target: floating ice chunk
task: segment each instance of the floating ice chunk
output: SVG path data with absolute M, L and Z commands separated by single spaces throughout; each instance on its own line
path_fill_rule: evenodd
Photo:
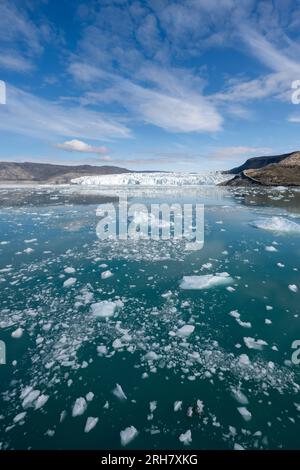
M 66 267 L 64 270 L 64 272 L 68 274 L 72 274 L 75 273 L 76 270 L 72 267 Z
M 250 349 L 262 350 L 264 346 L 266 346 L 268 343 L 263 340 L 260 339 L 256 340 L 254 338 L 248 337 L 244 337 L 243 339 L 246 346 Z
M 240 313 L 236 310 L 232 310 L 234 311 L 230 311 L 229 314 L 231 316 L 237 319 L 241 318 L 240 317 Z
M 118 338 L 114 340 L 112 344 L 112 347 L 115 349 L 119 349 L 123 347 L 124 347 L 124 345 L 120 339 Z
M 235 288 L 231 287 L 233 286 L 230 286 L 226 287 L 226 290 L 230 292 L 235 292 Z
M 199 398 L 196 403 L 196 411 L 198 415 L 199 413 L 199 415 L 203 413 L 204 407 L 204 405 L 203 400 L 202 402 Z
M 272 245 L 268 246 L 266 246 L 265 249 L 266 251 L 271 252 L 277 252 L 278 250 Z
M 35 408 L 36 410 L 42 408 L 47 402 L 49 398 L 49 397 L 50 396 L 46 395 L 43 394 L 39 396 L 35 403 Z
M 79 416 L 84 414 L 87 408 L 87 404 L 85 399 L 86 398 L 80 397 L 76 399 L 72 412 L 72 416 L 75 417 Z
M 101 275 L 101 279 L 103 279 L 104 280 L 109 278 L 113 276 L 113 273 L 109 270 L 102 272 Z
M 85 433 L 89 433 L 97 424 L 99 420 L 99 418 L 92 417 L 88 417 L 87 420 L 84 431 Z
M 209 262 L 204 264 L 201 266 L 201 269 L 208 269 L 212 268 L 212 263 Z
M 92 304 L 91 305 L 92 314 L 97 317 L 108 318 L 108 317 L 112 317 L 117 310 L 117 309 L 123 307 L 123 302 L 119 301 L 114 302 L 105 300 Z
M 151 413 L 155 411 L 157 407 L 157 401 L 151 401 L 149 405 L 150 411 Z
M 245 450 L 245 448 L 239 444 L 238 443 L 234 443 L 234 450 L 241 451 L 241 450 Z
M 277 264 L 278 267 L 282 268 L 286 267 L 285 266 L 283 263 L 279 262 Z
M 147 353 L 144 357 L 146 360 L 153 361 L 158 360 L 160 356 L 156 355 L 158 354 L 153 351 L 151 351 Z
M 26 416 L 27 412 L 22 412 L 18 414 L 14 417 L 13 422 L 16 424 L 24 420 L 25 416 Z
M 239 357 L 238 361 L 240 365 L 245 366 L 249 366 L 250 364 L 250 360 L 247 354 L 241 354 Z
M 274 216 L 274 217 L 258 219 L 250 224 L 256 228 L 277 232 L 288 233 L 300 233 L 300 225 L 288 219 L 282 217 Z
M 23 334 L 23 329 L 21 328 L 16 329 L 14 332 L 12 332 L 11 336 L 16 339 L 19 338 L 21 338 Z
M 126 446 L 131 442 L 138 436 L 138 432 L 136 428 L 134 426 L 130 426 L 120 432 L 121 444 L 122 446 Z
M 34 403 L 40 395 L 40 391 L 38 390 L 32 390 L 26 395 L 22 403 L 23 408 L 28 408 L 35 405 L 34 404 Z
M 106 346 L 105 345 L 101 345 L 97 347 L 97 351 L 98 355 L 102 356 L 107 354 L 108 351 Z
M 298 292 L 298 288 L 297 285 L 293 284 L 290 284 L 288 287 L 291 291 L 295 293 Z
M 182 409 L 182 403 L 184 402 L 180 401 L 175 401 L 174 406 L 174 411 L 176 412 Z
M 69 287 L 75 284 L 77 280 L 76 278 L 72 277 L 68 279 L 63 283 L 63 287 Z
M 119 384 L 116 384 L 116 386 L 113 390 L 112 392 L 119 400 L 123 401 L 127 400 L 127 397 L 122 388 Z
M 250 411 L 245 407 L 239 407 L 237 408 L 239 412 L 245 421 L 247 421 L 247 422 L 251 420 L 252 419 L 252 415 Z
M 231 391 L 231 393 L 234 399 L 240 403 L 240 404 L 247 405 L 249 402 L 248 398 L 246 396 L 241 390 L 232 388 Z
M 29 254 L 33 252 L 34 250 L 33 249 L 28 247 L 29 248 L 27 248 L 23 250 L 24 252 L 25 253 Z
M 176 335 L 180 337 L 184 338 L 189 336 L 194 332 L 195 328 L 193 325 L 185 325 L 181 327 L 181 328 L 176 331 Z
M 251 322 L 245 322 L 241 321 L 238 317 L 236 320 L 238 324 L 242 327 L 247 328 L 251 328 L 252 326 Z
M 233 280 L 227 272 L 222 273 L 216 273 L 215 275 L 209 274 L 210 275 L 190 276 L 184 276 L 180 284 L 180 289 L 190 290 L 207 289 L 218 286 L 223 285 L 232 284 Z
M 94 398 L 94 393 L 92 392 L 88 392 L 86 395 L 86 401 L 91 402 Z
M 32 239 L 25 240 L 23 241 L 27 244 L 36 242 L 38 240 L 36 238 Z
M 181 434 L 179 437 L 179 441 L 183 443 L 185 445 L 190 445 L 192 441 L 192 437 L 191 432 L 192 431 L 188 430 L 186 432 Z

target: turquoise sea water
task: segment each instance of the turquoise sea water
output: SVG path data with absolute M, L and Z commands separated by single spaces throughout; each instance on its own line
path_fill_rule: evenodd
M 205 207 L 205 239 L 203 250 L 186 252 L 181 241 L 161 241 L 145 240 L 138 242 L 100 241 L 96 235 L 96 210 L 99 204 L 116 200 L 118 190 L 84 191 L 77 188 L 1 189 L 0 197 L 0 339 L 6 343 L 7 364 L 0 367 L 0 449 L 121 449 L 120 432 L 133 425 L 138 432 L 126 449 L 182 449 L 184 437 L 190 431 L 189 449 L 232 449 L 238 445 L 248 449 L 300 448 L 300 366 L 292 362 L 292 342 L 300 339 L 299 290 L 300 232 L 274 230 L 274 220 L 300 224 L 300 193 L 295 190 L 206 188 L 157 190 L 143 189 L 128 191 L 129 202 L 203 203 Z M 195 290 L 182 290 L 180 284 L 184 276 L 200 276 L 227 272 L 232 279 L 230 284 Z M 92 305 L 105 300 L 114 303 L 114 315 L 106 319 L 94 317 Z M 85 399 L 83 413 L 74 417 L 74 405 L 80 397 Z M 185 339 L 177 332 L 185 324 L 195 328 Z M 99 419 L 91 432 L 85 432 L 87 418 Z M 255 220 L 267 220 L 270 230 L 255 227 Z M 109 270 L 113 275 L 103 280 L 100 274 Z M 74 284 L 64 287 L 64 281 L 74 277 Z

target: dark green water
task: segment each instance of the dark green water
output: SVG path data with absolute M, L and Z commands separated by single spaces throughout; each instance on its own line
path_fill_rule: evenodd
M 210 188 L 186 191 L 182 188 L 173 193 L 140 191 L 132 202 L 197 202 L 205 204 L 205 242 L 202 251 L 185 252 L 180 241 L 102 242 L 96 238 L 96 209 L 99 203 L 111 200 L 111 194 L 74 193 L 63 190 L 0 190 L 0 339 L 6 343 L 8 364 L 0 366 L 0 449 L 117 449 L 121 447 L 120 432 L 133 425 L 139 433 L 127 447 L 138 449 L 180 449 L 184 447 L 178 436 L 191 430 L 191 449 L 232 449 L 236 443 L 245 448 L 278 449 L 300 448 L 299 434 L 300 430 L 300 365 L 293 364 L 291 343 L 300 338 L 299 293 L 288 288 L 294 285 L 299 287 L 300 234 L 255 228 L 252 221 L 277 217 L 300 224 L 300 193 L 293 191 L 233 190 Z M 225 272 L 232 276 L 231 291 L 224 285 L 198 290 L 184 290 L 179 287 L 183 276 L 215 274 Z M 105 300 L 119 304 L 114 315 L 106 320 L 93 317 L 90 305 Z M 87 409 L 81 416 L 72 417 L 73 404 L 80 397 L 86 398 Z M 196 328 L 189 337 L 183 339 L 175 333 L 186 323 Z M 84 432 L 88 416 L 98 418 L 97 425 L 88 433 Z M 120 384 L 127 399 L 121 400 L 111 392 Z M 70 278 L 76 278 L 75 284 L 64 288 L 63 283 Z M 111 270 L 113 276 L 102 280 L 101 272 Z M 264 340 L 261 345 L 249 349 L 254 340 Z M 174 412 L 174 402 L 182 402 L 178 410 Z

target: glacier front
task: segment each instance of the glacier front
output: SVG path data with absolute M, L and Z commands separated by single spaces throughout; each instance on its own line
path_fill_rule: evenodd
M 153 186 L 172 186 L 188 186 L 211 185 L 215 185 L 230 179 L 232 175 L 225 175 L 218 171 L 206 171 L 208 172 L 190 173 L 172 173 L 156 172 L 142 173 L 136 172 L 120 174 L 85 176 L 71 180 L 71 184 L 94 186 L 137 186 L 137 185 L 146 187 Z

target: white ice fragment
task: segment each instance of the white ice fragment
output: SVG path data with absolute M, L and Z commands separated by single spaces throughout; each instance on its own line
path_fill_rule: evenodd
M 27 412 L 22 412 L 18 414 L 14 417 L 13 422 L 16 424 L 24 420 L 25 416 L 26 416 Z
M 293 284 L 290 284 L 288 287 L 290 291 L 291 291 L 295 293 L 299 292 L 298 291 L 298 289 L 297 285 Z
M 242 390 L 232 388 L 231 391 L 233 398 L 241 404 L 246 405 L 250 402 L 249 401 L 245 394 L 241 391 Z
M 109 278 L 113 276 L 113 273 L 109 270 L 102 272 L 101 275 L 101 279 L 103 279 L 104 280 Z
M 117 310 L 123 306 L 123 303 L 120 301 L 114 302 L 105 300 L 92 304 L 91 306 L 92 314 L 97 317 L 104 318 L 112 317 Z
M 85 433 L 89 433 L 97 424 L 99 420 L 99 418 L 92 417 L 88 417 L 87 420 L 84 431 Z
M 229 314 L 231 316 L 237 319 L 240 318 L 240 313 L 236 310 L 232 310 L 234 311 L 230 311 Z
M 85 397 L 87 402 L 91 402 L 94 398 L 94 394 L 93 392 L 89 392 L 85 395 L 87 396 Z
M 16 329 L 14 332 L 12 332 L 11 336 L 16 339 L 19 338 L 21 338 L 23 334 L 23 329 L 21 328 Z
M 106 346 L 104 345 L 99 345 L 101 346 L 97 346 L 97 351 L 98 355 L 102 356 L 106 355 L 108 351 Z
M 300 225 L 288 219 L 282 217 L 274 216 L 275 217 L 265 218 L 259 219 L 251 223 L 251 225 L 257 228 L 276 232 L 289 233 L 300 233 Z
M 149 405 L 150 411 L 151 413 L 155 411 L 157 407 L 157 401 L 151 401 Z
M 47 402 L 49 398 L 49 397 L 50 396 L 46 395 L 43 394 L 39 396 L 35 403 L 35 408 L 36 410 L 42 408 Z
M 247 354 L 241 354 L 238 359 L 239 364 L 243 366 L 247 366 L 250 365 L 250 360 Z
M 175 401 L 174 406 L 174 411 L 176 412 L 182 409 L 182 403 L 184 402 L 180 401 Z
M 127 400 L 127 397 L 122 388 L 119 384 L 116 384 L 116 386 L 113 390 L 112 392 L 119 400 L 123 401 Z
M 264 346 L 266 346 L 268 343 L 263 340 L 260 339 L 256 340 L 254 338 L 248 337 L 244 337 L 243 339 L 246 346 L 250 349 L 262 350 Z
M 189 445 L 192 441 L 191 431 L 189 430 L 185 431 L 187 432 L 181 434 L 179 437 L 179 441 L 183 443 L 185 445 Z
M 131 442 L 137 437 L 138 433 L 137 429 L 134 426 L 130 426 L 120 432 L 120 434 L 121 442 L 122 446 L 126 446 Z
M 245 407 L 239 407 L 237 408 L 239 412 L 245 421 L 247 421 L 247 422 L 251 420 L 252 419 L 252 415 L 250 411 Z
M 150 361 L 154 361 L 159 359 L 159 356 L 153 351 L 151 351 L 147 353 L 144 357 L 146 360 Z
M 40 395 L 40 391 L 38 390 L 32 390 L 26 395 L 22 403 L 23 408 L 28 408 L 32 406 L 39 396 Z
M 72 416 L 75 417 L 82 415 L 83 415 L 87 408 L 87 404 L 85 398 L 81 397 L 80 397 L 76 399 L 72 412 Z
M 272 244 L 271 246 L 267 246 L 265 247 L 265 251 L 272 252 L 276 252 L 278 251 Z
M 241 451 L 241 450 L 245 450 L 245 448 L 239 444 L 238 443 L 234 443 L 234 450 Z
M 23 250 L 24 252 L 25 253 L 29 254 L 33 252 L 34 250 L 33 249 L 28 247 L 29 248 L 27 248 Z
M 63 287 L 68 287 L 72 286 L 76 283 L 77 279 L 73 277 L 70 278 L 65 281 L 64 280 Z
M 194 290 L 207 289 L 212 288 L 217 286 L 230 284 L 234 281 L 226 271 L 222 273 L 217 273 L 214 275 L 210 274 L 197 276 L 198 275 L 190 276 L 184 276 L 180 283 L 180 288 L 187 290 Z
M 72 274 L 75 273 L 76 270 L 72 267 L 66 267 L 64 270 L 64 272 L 68 274 Z
M 176 335 L 183 338 L 190 336 L 194 331 L 195 330 L 195 326 L 191 325 L 185 325 L 176 331 Z

